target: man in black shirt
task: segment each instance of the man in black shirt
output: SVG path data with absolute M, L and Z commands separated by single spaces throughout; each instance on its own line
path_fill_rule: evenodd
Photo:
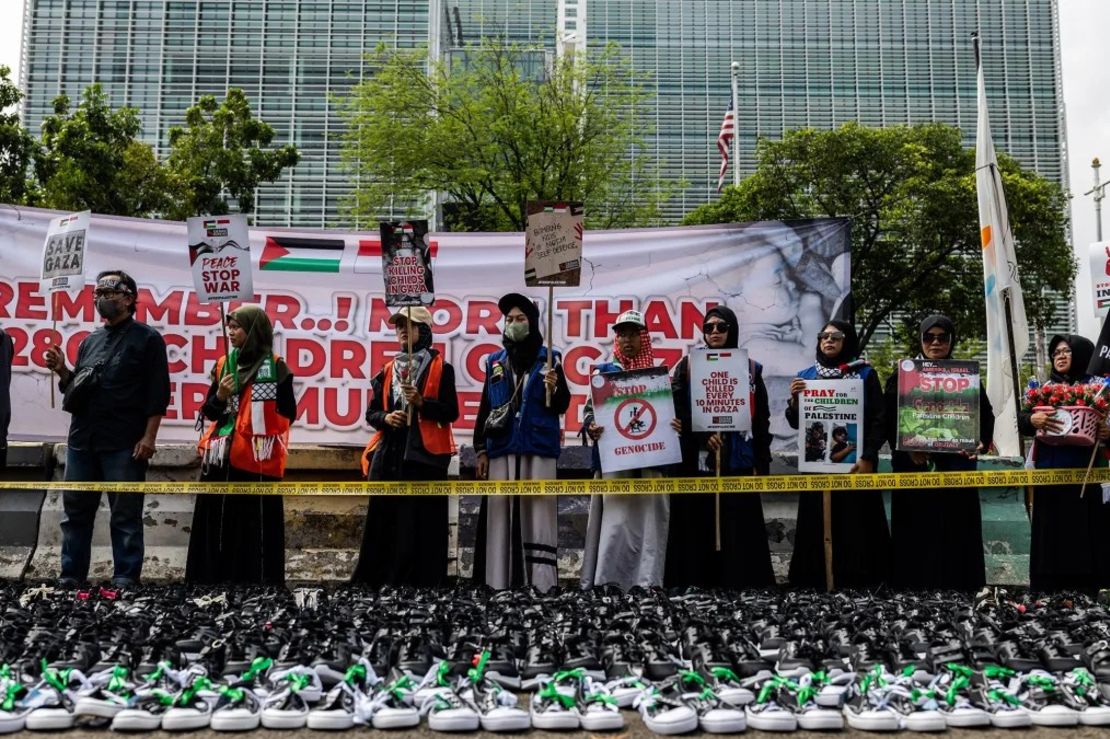
M 47 366 L 59 375 L 59 386 L 64 394 L 82 368 L 100 366 L 99 381 L 85 403 L 69 409 L 72 414 L 64 479 L 71 481 L 144 481 L 147 463 L 154 453 L 158 428 L 169 403 L 170 389 L 165 341 L 156 330 L 134 320 L 137 285 L 124 271 L 115 270 L 99 273 L 94 294 L 99 315 L 107 322 L 81 342 L 75 367 L 70 371 L 59 348 L 51 347 L 46 354 Z M 138 583 L 143 563 L 143 495 L 131 493 L 108 493 L 114 566 L 113 585 L 123 587 Z M 101 497 L 98 493 L 68 491 L 63 494 L 64 514 L 62 522 L 61 585 L 74 586 L 88 579 L 94 518 Z

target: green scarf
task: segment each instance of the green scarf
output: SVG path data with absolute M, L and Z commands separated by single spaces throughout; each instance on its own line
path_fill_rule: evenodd
M 244 305 L 227 315 L 229 320 L 233 320 L 246 332 L 246 340 L 242 346 L 229 352 L 227 365 L 237 369 L 236 393 L 253 379 L 265 359 L 271 357 L 273 350 L 273 327 L 264 310 L 256 305 Z M 283 361 L 278 363 L 275 381 L 281 383 L 289 373 Z

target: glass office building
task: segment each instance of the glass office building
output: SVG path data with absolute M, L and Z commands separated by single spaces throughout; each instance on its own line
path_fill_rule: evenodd
M 671 221 L 715 196 L 719 156 L 714 142 L 729 99 L 729 61 L 742 64 L 739 123 L 742 173 L 753 169 L 756 136 L 779 137 L 784 130 L 805 126 L 832 127 L 849 120 L 875 126 L 938 120 L 962 127 L 969 145 L 973 142 L 976 114 L 975 68 L 970 32 L 981 29 L 996 146 L 1053 180 L 1066 183 L 1056 0 L 588 0 L 587 35 L 590 46 L 618 42 L 635 68 L 650 75 L 655 100 L 647 114 L 649 148 L 666 179 L 688 183 L 666 209 Z M 141 109 L 144 138 L 165 154 L 168 127 L 182 122 L 185 109 L 202 94 L 222 96 L 228 87 L 243 87 L 257 114 L 275 127 L 278 142 L 294 141 L 304 160 L 278 183 L 261 188 L 258 204 L 261 224 L 319 227 L 345 224 L 339 201 L 352 184 L 338 156 L 343 126 L 333 101 L 366 73 L 361 57 L 380 43 L 446 49 L 491 34 L 554 46 L 558 0 L 25 0 L 23 88 L 27 93 L 24 121 L 35 130 L 60 92 L 75 97 L 91 82 L 101 81 L 114 103 Z

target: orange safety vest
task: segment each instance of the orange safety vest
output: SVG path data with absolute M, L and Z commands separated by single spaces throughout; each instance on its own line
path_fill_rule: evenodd
M 283 478 L 286 465 L 290 420 L 277 412 L 276 401 L 263 401 L 266 429 L 273 436 L 272 449 L 266 459 L 259 459 L 256 450 L 256 436 L 252 428 L 252 393 L 254 382 L 241 389 L 237 416 L 231 433 L 229 461 L 231 466 L 245 472 L 278 478 Z M 220 422 L 213 421 L 198 443 L 198 451 L 202 458 L 215 437 Z M 221 378 L 226 356 L 220 356 L 216 369 L 216 377 Z M 274 364 L 282 358 L 274 356 Z
M 418 415 L 417 422 L 423 446 L 428 453 L 437 455 L 454 454 L 457 448 L 455 443 L 451 424 L 428 420 Z M 425 398 L 437 399 L 444 366 L 442 355 L 436 354 L 431 361 L 426 377 L 422 394 Z M 380 443 L 384 435 L 384 431 L 380 430 L 373 434 L 366 446 L 361 458 L 361 467 L 364 476 L 368 475 L 371 456 Z M 394 362 L 390 360 L 385 367 L 381 393 L 382 399 L 382 411 L 389 411 L 389 397 L 391 392 Z

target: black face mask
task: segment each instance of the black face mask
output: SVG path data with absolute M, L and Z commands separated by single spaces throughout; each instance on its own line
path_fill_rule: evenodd
M 101 298 L 96 301 L 96 308 L 101 317 L 107 320 L 112 321 L 121 315 L 124 309 L 118 301 L 110 298 Z

